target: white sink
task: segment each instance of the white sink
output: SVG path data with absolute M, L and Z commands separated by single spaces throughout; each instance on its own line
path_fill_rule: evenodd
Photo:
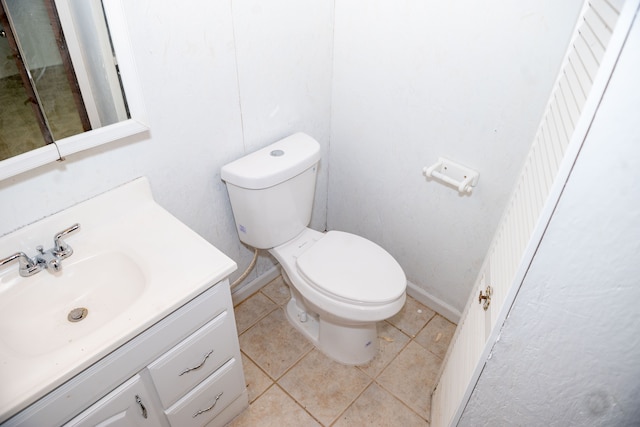
M 147 179 L 141 178 L 46 218 L 0 238 L 0 258 L 19 251 L 34 257 L 38 245 L 51 248 L 54 234 L 78 222 L 81 228 L 64 239 L 73 249 L 73 254 L 62 261 L 62 271 L 43 270 L 30 277 L 19 277 L 17 263 L 4 266 L 0 271 L 0 420 L 5 420 L 88 367 L 229 275 L 236 267 L 234 262 L 171 215 L 153 200 Z M 73 309 L 87 309 L 86 316 L 77 322 L 68 321 L 68 315 Z
M 16 275 L 12 280 L 19 283 L 8 283 L 8 290 L 2 293 L 0 300 L 0 335 L 6 347 L 17 355 L 29 357 L 47 354 L 64 346 L 82 339 L 92 334 L 100 333 L 100 328 L 108 327 L 115 317 L 126 315 L 133 303 L 139 299 L 148 283 L 142 269 L 127 255 L 117 252 L 106 252 L 82 259 L 70 257 L 64 262 L 63 271 L 51 274 L 48 269 L 26 279 Z

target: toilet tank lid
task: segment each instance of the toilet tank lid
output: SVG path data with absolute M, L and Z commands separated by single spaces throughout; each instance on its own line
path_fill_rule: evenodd
M 223 166 L 220 177 L 226 182 L 242 188 L 253 189 L 263 189 L 273 186 L 296 176 L 305 171 L 320 160 L 320 144 L 309 135 L 299 132 L 278 141 L 268 146 Z

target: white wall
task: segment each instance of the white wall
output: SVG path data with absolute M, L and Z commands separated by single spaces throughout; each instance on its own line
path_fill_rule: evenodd
M 638 312 L 640 265 L 640 200 L 637 181 L 637 171 L 640 164 L 640 81 L 640 23 L 637 18 L 564 192 L 502 331 L 461 419 L 460 426 L 501 425 L 588 426 L 637 426 L 640 419 L 640 345 Z
M 462 0 L 440 2 L 380 0 L 367 1 L 341 0 L 336 2 L 328 224 L 330 228 L 354 232 L 377 242 L 395 256 L 405 270 L 409 280 L 428 296 L 437 298 L 458 310 L 462 310 L 532 140 L 582 4 L 581 0 L 563 2 L 494 0 L 489 2 Z M 460 197 L 456 191 L 435 182 L 426 182 L 421 169 L 436 162 L 440 155 L 480 171 L 480 182 L 470 197 Z
M 394 255 L 419 289 L 459 310 L 463 306 L 530 143 L 582 1 L 473 2 L 469 0 L 439 2 L 376 0 L 364 3 L 351 0 L 337 0 L 334 20 L 333 3 L 319 0 L 192 1 L 177 8 L 169 0 L 126 2 L 126 10 L 150 119 L 151 135 L 72 156 L 64 163 L 47 166 L 0 183 L 0 235 L 139 176 L 148 175 L 159 203 L 245 267 L 252 253 L 238 242 L 225 188 L 218 175 L 221 165 L 295 131 L 306 131 L 320 141 L 323 155 L 312 223 L 315 229 L 333 228 L 358 233 L 382 245 Z M 471 197 L 459 197 L 454 190 L 425 180 L 420 171 L 442 154 L 481 171 L 480 183 Z M 273 265 L 266 257 L 258 264 L 258 275 Z
M 320 0 L 270 1 L 268 6 L 259 1 L 193 1 L 177 6 L 170 0 L 146 0 L 133 2 L 124 2 L 151 128 L 150 134 L 68 157 L 66 162 L 47 166 L 0 182 L 0 235 L 142 175 L 148 176 L 158 202 L 236 261 L 241 271 L 248 264 L 253 253 L 241 245 L 236 235 L 226 190 L 219 174 L 221 165 L 300 129 L 319 139 L 325 153 L 328 144 L 333 4 Z M 324 230 L 327 171 L 325 167 L 321 172 L 313 221 L 313 227 Z M 260 274 L 273 265 L 271 259 L 261 258 L 256 271 Z M 22 248 L 1 248 L 6 255 Z

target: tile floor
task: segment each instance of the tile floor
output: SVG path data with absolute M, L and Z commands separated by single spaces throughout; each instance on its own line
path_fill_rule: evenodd
M 410 296 L 400 313 L 378 325 L 379 347 L 378 355 L 366 366 L 344 366 L 327 358 L 288 323 L 283 308 L 289 298 L 289 292 L 281 277 L 235 307 L 235 312 L 250 403 L 250 407 L 228 425 L 233 427 L 246 426 L 395 426 L 426 426 L 430 416 L 430 393 L 443 358 L 456 326 Z

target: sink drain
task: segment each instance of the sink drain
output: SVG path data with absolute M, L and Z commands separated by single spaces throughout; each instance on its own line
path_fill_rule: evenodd
M 87 309 L 83 307 L 78 307 L 80 308 L 75 308 L 68 313 L 67 319 L 71 322 L 78 322 L 84 319 L 88 314 L 88 309 Z

